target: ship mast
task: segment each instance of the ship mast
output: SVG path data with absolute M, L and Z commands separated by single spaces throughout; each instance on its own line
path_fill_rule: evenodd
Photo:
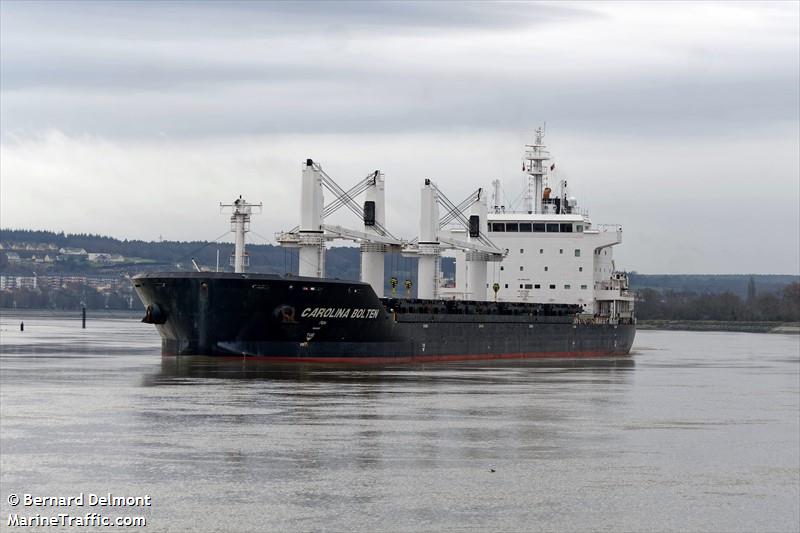
M 550 155 L 543 143 L 544 134 L 545 134 L 544 128 L 540 127 L 536 131 L 535 143 L 531 145 L 526 145 L 523 168 L 528 177 L 527 187 L 525 197 L 525 211 L 530 214 L 534 213 L 538 214 L 542 213 L 543 182 L 548 168 L 542 162 L 550 160 Z
M 505 210 L 505 206 L 501 206 L 501 182 L 498 178 L 492 181 L 493 191 L 493 207 L 494 213 L 500 213 Z
M 231 230 L 235 235 L 235 247 L 233 260 L 235 273 L 243 273 L 246 266 L 245 239 L 245 235 L 250 229 L 250 219 L 252 212 L 252 208 L 257 207 L 260 211 L 262 207 L 261 203 L 255 204 L 249 203 L 240 196 L 231 204 L 220 204 L 221 211 L 230 208 L 231 212 L 230 223 L 231 221 Z

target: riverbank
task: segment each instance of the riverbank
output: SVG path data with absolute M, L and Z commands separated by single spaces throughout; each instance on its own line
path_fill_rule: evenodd
M 81 315 L 81 310 L 65 310 L 43 309 L 22 309 L 0 308 L 0 316 L 7 319 L 19 317 L 21 318 L 44 317 L 58 317 L 60 318 L 73 316 L 80 321 Z M 144 309 L 127 310 L 107 309 L 86 309 L 87 320 L 93 317 L 107 319 L 133 319 L 137 318 L 141 319 L 144 315 Z
M 637 330 L 670 330 L 693 331 L 720 331 L 766 333 L 800 334 L 800 323 L 784 322 L 710 321 L 661 320 L 637 320 Z M 7 319 L 13 318 L 58 317 L 66 317 L 73 316 L 79 321 L 82 313 L 78 310 L 71 311 L 46 309 L 0 309 L 0 315 Z M 87 321 L 92 318 L 113 319 L 126 319 L 139 320 L 143 315 L 143 310 L 87 310 Z
M 638 320 L 636 329 L 645 330 L 673 330 L 696 331 L 720 331 L 766 333 L 800 334 L 800 323 L 772 322 L 721 321 L 693 321 L 671 320 Z

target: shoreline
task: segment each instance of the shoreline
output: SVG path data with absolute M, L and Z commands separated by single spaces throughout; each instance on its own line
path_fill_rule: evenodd
M 713 331 L 763 333 L 794 334 L 800 334 L 800 322 L 782 322 L 726 321 L 697 320 L 699 321 L 650 319 L 650 320 L 637 320 L 637 330 Z M 0 317 L 7 319 L 14 317 L 26 318 L 31 317 L 66 317 L 73 316 L 77 319 L 81 318 L 81 310 L 27 309 L 0 309 Z M 144 309 L 125 310 L 87 309 L 87 317 L 111 319 L 125 319 L 140 320 L 143 315 Z
M 693 331 L 712 331 L 789 334 L 800 334 L 800 323 L 774 322 L 732 321 L 722 321 L 700 320 L 696 321 L 684 320 L 637 320 L 637 330 L 670 330 Z
M 31 308 L 20 309 L 2 308 L 0 311 L 0 317 L 7 319 L 14 317 L 26 318 L 31 317 L 68 317 L 73 316 L 80 321 L 82 313 L 80 309 L 75 310 L 71 310 Z M 141 319 L 144 315 L 144 308 L 140 309 L 129 310 L 119 309 L 87 309 L 86 312 L 87 319 L 91 317 L 109 319 Z

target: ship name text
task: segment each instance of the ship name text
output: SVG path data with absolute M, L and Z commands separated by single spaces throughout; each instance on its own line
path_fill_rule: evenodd
M 318 308 L 305 308 L 301 313 L 301 317 L 306 318 L 323 318 L 344 319 L 348 318 L 355 319 L 374 319 L 378 317 L 379 309 L 349 308 L 330 308 L 320 307 Z

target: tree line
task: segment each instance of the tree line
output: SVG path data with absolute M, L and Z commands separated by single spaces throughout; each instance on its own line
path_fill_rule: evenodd
M 798 275 L 652 275 L 630 272 L 630 286 L 637 294 L 636 314 L 641 319 L 686 320 L 733 320 L 798 321 Z M 0 252 L 0 274 L 26 276 L 66 273 L 77 275 L 126 277 L 148 270 L 193 271 L 192 258 L 204 269 L 215 270 L 218 250 L 222 270 L 226 267 L 233 248 L 232 243 L 201 241 L 190 242 L 125 240 L 99 235 L 30 230 L 1 229 L 0 243 L 54 244 L 59 247 L 83 248 L 91 252 L 104 252 L 152 260 L 150 264 L 95 267 L 67 262 L 44 264 L 9 264 L 5 253 Z M 75 309 L 84 303 L 90 308 L 126 309 L 133 302 L 133 308 L 139 306 L 138 298 L 132 291 L 100 292 L 91 287 L 79 285 L 64 288 L 41 290 L 18 289 L 0 292 L 0 307 Z M 299 260 L 297 250 L 266 244 L 248 244 L 249 272 L 270 273 L 297 273 Z M 328 277 L 355 280 L 359 278 L 359 249 L 355 247 L 331 247 L 326 252 L 326 273 Z M 389 278 L 410 279 L 416 288 L 416 259 L 386 253 L 385 264 L 387 295 Z M 453 278 L 456 272 L 453 258 L 442 257 L 441 267 L 445 278 Z
M 641 320 L 683 320 L 796 322 L 800 322 L 800 283 L 787 284 L 781 291 L 756 294 L 752 289 L 745 299 L 731 292 L 701 294 L 689 291 L 663 291 L 647 288 L 636 291 L 635 314 Z M 87 309 L 142 309 L 143 305 L 134 291 L 123 289 L 111 292 L 98 290 L 86 285 L 76 284 L 54 289 L 20 289 L 0 291 L 0 308 L 29 308 L 75 310 L 85 305 Z
M 751 283 L 745 298 L 728 291 L 720 293 L 700 293 L 689 291 L 658 290 L 647 288 L 636 291 L 635 313 L 640 320 L 673 320 L 756 321 L 791 322 L 800 321 L 800 282 L 787 284 L 781 291 L 756 294 Z
M 109 292 L 105 291 L 100 291 L 90 286 L 81 284 L 71 284 L 65 287 L 52 289 L 34 289 L 22 288 L 0 291 L 0 308 L 76 310 L 84 306 L 89 310 L 108 309 L 118 310 L 131 309 L 143 309 L 143 305 L 135 292 L 122 290 Z

